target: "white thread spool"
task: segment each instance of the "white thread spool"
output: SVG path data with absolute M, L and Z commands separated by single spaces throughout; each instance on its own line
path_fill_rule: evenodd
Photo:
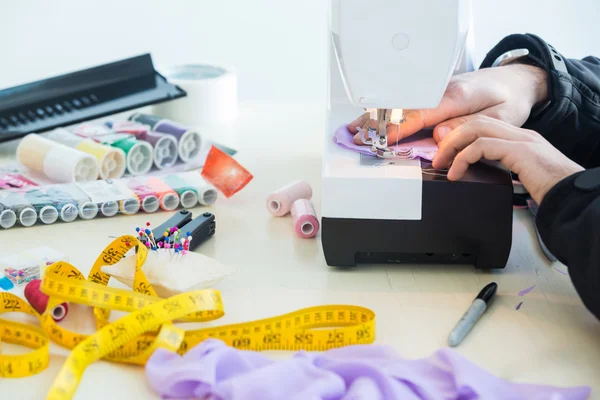
M 52 224 L 56 222 L 59 216 L 58 210 L 55 207 L 47 205 L 49 206 L 45 206 L 40 210 L 39 214 L 39 218 L 42 223 L 47 224 Z
M 85 220 L 89 220 L 95 218 L 99 212 L 99 208 L 97 204 L 90 201 L 84 201 L 86 202 L 81 202 L 79 205 L 79 214 L 81 218 Z
M 195 126 L 206 124 L 229 124 L 236 120 L 239 114 L 237 87 L 237 77 L 234 69 L 211 65 L 190 64 L 167 68 L 164 72 L 165 77 L 172 83 L 179 86 L 188 93 L 185 97 L 153 106 L 153 114 L 188 125 Z
M 126 156 L 122 149 L 101 144 L 91 139 L 86 139 L 68 131 L 65 129 L 59 128 L 52 131 L 47 135 L 49 139 L 67 146 L 81 151 L 91 155 L 97 159 L 100 179 L 119 179 L 124 175 L 126 166 Z
M 41 174 L 56 182 L 82 182 L 97 180 L 99 171 L 96 159 L 90 155 L 64 145 L 42 137 L 36 134 L 29 134 L 22 139 L 17 149 L 17 158 L 20 163 L 33 171 Z
M 130 174 L 134 176 L 143 175 L 147 174 L 151 170 L 153 163 L 153 157 L 154 149 L 150 143 L 143 141 L 134 141 L 136 142 L 129 141 L 130 146 L 127 149 L 127 169 Z M 118 141 L 115 145 L 116 146 L 120 145 Z
M 143 198 L 142 202 L 141 207 L 143 211 L 148 213 L 152 213 L 156 212 L 159 208 L 160 206 L 160 202 L 157 196 L 153 195 L 148 195 Z
M 66 204 L 64 204 L 60 211 L 60 217 L 63 222 L 72 222 L 76 219 L 79 214 L 79 209 L 74 204 L 70 203 Z
M 202 179 L 202 183 L 198 189 L 198 203 L 203 206 L 207 206 L 211 205 L 215 203 L 218 197 L 218 193 L 216 189 L 211 185 L 207 182 Z
M 16 223 L 17 222 L 17 218 L 16 214 L 13 210 L 9 209 L 7 209 L 0 212 L 0 226 L 4 229 L 9 229 L 13 227 Z
M 20 211 L 18 216 L 20 224 L 25 227 L 30 227 L 34 225 L 36 223 L 38 215 L 34 209 L 30 207 L 25 207 L 27 208 L 24 208 Z
M 178 208 L 180 203 L 180 199 L 178 195 L 175 193 L 166 193 L 160 197 L 161 207 L 166 211 L 172 211 Z
M 118 212 L 119 210 L 119 204 L 115 201 L 107 201 L 103 203 L 102 203 L 100 207 L 100 212 L 106 217 L 111 217 L 115 216 Z
M 181 193 L 180 198 L 180 202 L 182 207 L 185 208 L 190 208 L 196 206 L 198 203 L 199 197 L 197 192 L 193 190 L 188 190 Z
M 120 210 L 123 214 L 127 215 L 131 215 L 135 214 L 140 210 L 141 206 L 139 199 L 135 197 L 131 197 L 120 202 Z

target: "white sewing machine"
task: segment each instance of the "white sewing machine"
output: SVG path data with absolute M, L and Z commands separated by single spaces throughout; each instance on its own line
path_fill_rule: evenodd
M 322 243 L 327 264 L 333 266 L 352 266 L 359 262 L 435 262 L 472 263 L 481 268 L 504 268 L 510 251 L 512 235 L 512 181 L 508 171 L 481 164 L 474 165 L 461 182 L 449 182 L 442 173 L 423 173 L 423 162 L 418 159 L 404 159 L 387 147 L 385 126 L 402 109 L 437 108 L 453 73 L 467 72 L 471 68 L 468 48 L 471 17 L 470 0 L 331 0 L 330 5 L 330 49 L 327 127 L 323 165 L 322 217 Z M 338 146 L 332 139 L 336 130 L 364 113 L 364 109 L 375 109 L 378 123 L 371 140 L 364 148 L 373 150 L 371 156 L 360 155 Z

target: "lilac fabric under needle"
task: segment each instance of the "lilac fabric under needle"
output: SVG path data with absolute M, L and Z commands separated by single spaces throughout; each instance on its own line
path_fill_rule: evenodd
M 452 349 L 441 349 L 429 358 L 414 360 L 402 359 L 391 347 L 375 345 L 360 345 L 335 349 L 320 353 L 299 352 L 289 359 L 274 362 L 259 352 L 237 350 L 216 339 L 207 339 L 181 356 L 176 353 L 160 348 L 155 351 L 146 364 L 146 376 L 151 387 L 165 398 L 216 400 L 257 399 L 266 400 L 355 400 L 362 399 L 385 400 L 397 399 L 442 400 L 510 399 L 517 400 L 583 400 L 589 397 L 591 389 L 587 387 L 560 388 L 543 385 L 512 383 L 494 376 L 469 361 Z
M 432 161 L 438 149 L 438 147 L 432 135 L 432 130 L 423 130 L 402 140 L 397 144 L 389 147 L 397 151 L 406 151 L 412 148 L 414 152 L 410 158 L 421 158 L 427 160 Z M 373 155 L 368 145 L 359 145 L 354 142 L 354 135 L 348 129 L 348 125 L 342 125 L 335 133 L 333 140 L 337 145 L 345 149 L 367 155 Z

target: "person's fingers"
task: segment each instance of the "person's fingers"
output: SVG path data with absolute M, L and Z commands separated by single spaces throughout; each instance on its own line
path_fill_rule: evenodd
M 439 124 L 434 128 L 433 135 L 434 140 L 439 144 L 450 132 L 462 125 L 479 117 L 479 114 L 475 114 L 471 115 L 459 117 L 445 121 Z
M 475 141 L 480 138 L 497 138 L 511 141 L 526 142 L 531 141 L 534 137 L 526 130 L 520 129 L 495 119 L 479 116 L 478 118 L 458 126 L 457 128 L 453 130 L 439 143 L 437 152 L 432 164 L 436 168 L 443 168 L 447 167 L 457 154 Z
M 470 165 L 474 164 L 483 159 L 491 161 L 500 161 L 506 168 L 513 169 L 513 164 L 511 160 L 514 159 L 521 143 L 513 141 L 497 138 L 484 137 L 476 140 L 461 151 L 454 160 L 448 172 L 447 176 L 449 180 L 454 181 L 461 179 L 464 175 Z M 518 173 L 518 171 L 513 172 Z
M 348 125 L 348 130 L 352 133 L 356 133 L 358 132 L 357 128 L 363 126 L 365 122 L 369 120 L 370 118 L 370 113 L 366 112 L 363 114 L 355 120 Z
M 462 116 L 445 121 L 442 122 L 434 128 L 434 138 L 436 143 L 440 143 L 444 138 L 448 134 L 459 126 L 471 121 L 478 119 L 483 116 L 502 121 L 508 122 L 514 125 L 511 121 L 506 121 L 504 117 L 505 111 L 502 104 L 497 105 L 484 109 L 476 113 Z
M 438 106 L 433 109 L 409 110 L 404 110 L 404 114 L 406 121 L 402 124 L 401 133 L 403 137 L 409 136 L 425 128 L 435 126 L 443 122 L 457 117 L 470 115 L 476 113 L 481 110 L 495 105 L 495 99 L 486 96 L 486 91 L 476 90 L 476 82 L 463 78 L 454 78 L 449 84 Z

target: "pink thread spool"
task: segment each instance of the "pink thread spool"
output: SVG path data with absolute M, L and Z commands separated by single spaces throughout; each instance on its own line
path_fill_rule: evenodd
M 310 200 L 312 197 L 312 190 L 311 185 L 304 181 L 298 180 L 290 183 L 276 190 L 269 195 L 266 202 L 268 211 L 273 215 L 279 217 L 283 216 L 290 212 L 293 204 L 296 200 L 303 199 Z
M 291 211 L 292 217 L 294 221 L 294 227 L 297 235 L 303 238 L 310 238 L 315 237 L 319 229 L 319 222 L 313 205 L 311 201 L 306 199 L 298 199 L 292 204 Z

